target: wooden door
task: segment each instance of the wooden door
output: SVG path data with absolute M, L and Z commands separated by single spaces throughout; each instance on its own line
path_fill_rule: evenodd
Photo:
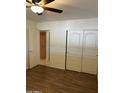
M 81 66 L 82 62 L 81 64 L 82 60 L 82 45 L 83 41 L 82 43 L 83 37 L 83 31 L 69 31 L 68 33 L 68 37 L 67 52 L 67 56 L 66 69 L 76 71 L 81 72 L 81 68 L 82 64 Z
M 91 31 L 84 31 L 84 35 L 83 40 L 84 41 L 83 46 L 83 59 L 82 63 L 83 61 L 82 66 L 82 72 L 90 73 L 93 74 L 97 74 L 97 69 L 98 59 L 98 55 L 97 57 L 98 53 L 98 41 L 97 43 L 98 39 L 98 32 L 96 31 L 89 30 Z
M 42 59 L 46 59 L 46 32 L 40 32 L 40 58 Z

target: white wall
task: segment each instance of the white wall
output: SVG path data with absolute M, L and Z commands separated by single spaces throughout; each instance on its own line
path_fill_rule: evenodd
M 30 20 L 27 20 L 26 22 L 26 26 L 28 37 L 28 43 L 27 41 L 28 44 L 26 45 L 29 45 L 27 51 L 28 52 L 27 57 L 29 56 L 30 67 L 32 68 L 33 67 L 39 64 L 40 64 L 39 49 L 39 33 L 36 27 L 36 23 Z
M 64 69 L 65 65 L 65 50 L 66 34 L 66 30 L 75 30 L 90 29 L 95 29 L 99 28 L 96 26 L 98 26 L 98 22 L 97 18 L 93 18 L 91 19 L 85 19 L 71 20 L 57 21 L 45 22 L 41 22 L 37 24 L 37 29 L 42 30 L 49 30 L 50 32 L 50 61 L 51 59 L 50 64 L 50 66 L 59 68 Z

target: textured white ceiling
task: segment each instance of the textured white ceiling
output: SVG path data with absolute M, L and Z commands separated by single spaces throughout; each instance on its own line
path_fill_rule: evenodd
M 57 0 L 53 1 L 53 2 L 46 5 L 48 7 L 56 8 L 64 10 L 62 11 L 64 12 L 60 14 L 52 12 L 46 11 L 44 11 L 43 15 L 39 15 L 38 17 L 38 15 L 33 13 L 30 9 L 26 9 L 26 13 L 27 13 L 26 15 L 27 19 L 28 19 L 40 22 L 41 21 L 47 21 L 62 20 L 78 19 L 82 19 L 91 18 L 98 17 L 98 0 Z

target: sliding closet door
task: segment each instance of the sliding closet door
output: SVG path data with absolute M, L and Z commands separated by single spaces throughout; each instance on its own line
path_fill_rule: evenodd
M 66 69 L 70 70 L 77 71 L 81 72 L 81 68 L 82 64 L 81 66 L 82 62 L 81 64 L 82 60 L 82 45 L 83 35 L 83 31 L 68 31 L 68 36 L 67 51 L 67 58 L 66 65 Z
M 97 43 L 98 39 L 98 33 L 99 32 L 90 30 L 88 31 L 84 31 L 83 44 L 83 59 L 82 63 L 83 61 L 82 66 L 82 72 L 90 73 L 93 74 L 97 74 L 97 70 L 98 58 L 98 43 L 97 45 L 98 41 Z

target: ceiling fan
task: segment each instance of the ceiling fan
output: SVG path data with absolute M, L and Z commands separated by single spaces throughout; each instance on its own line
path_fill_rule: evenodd
M 47 7 L 45 5 L 50 3 L 56 0 L 26 0 L 26 2 L 30 4 L 30 6 L 26 6 L 26 8 L 31 8 L 31 10 L 35 13 L 39 15 L 42 15 L 43 11 L 45 10 L 57 13 L 61 13 L 64 11 L 62 10 L 53 8 Z

